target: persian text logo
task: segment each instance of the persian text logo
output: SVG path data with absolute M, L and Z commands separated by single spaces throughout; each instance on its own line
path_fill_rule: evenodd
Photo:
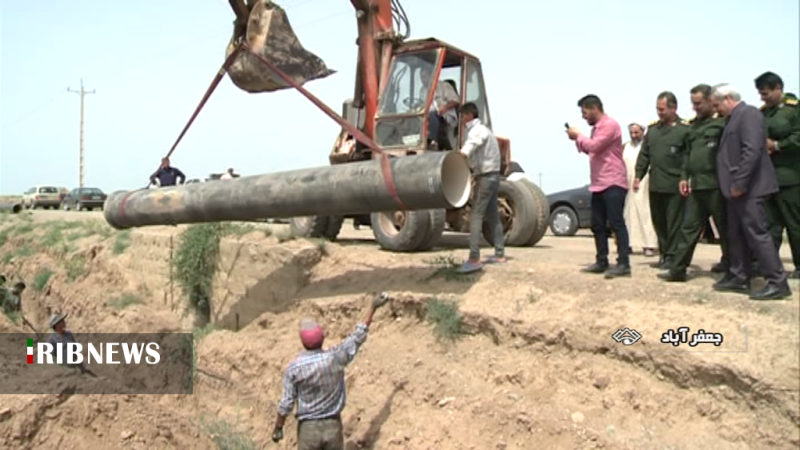
M 122 364 L 122 360 L 115 358 L 115 354 L 122 353 L 125 364 L 140 364 L 144 353 L 148 354 L 144 359 L 146 364 L 158 364 L 160 360 L 159 345 L 153 342 L 145 344 L 134 344 L 114 342 L 109 342 L 95 346 L 91 342 L 86 345 L 87 354 L 86 362 L 91 364 L 93 359 L 95 364 Z M 54 364 L 53 354 L 55 351 L 55 364 L 80 364 L 84 363 L 83 345 L 75 342 L 54 344 L 48 343 L 37 343 L 36 356 L 36 364 Z M 27 364 L 34 364 L 34 346 L 33 339 L 28 338 L 27 343 Z M 114 347 L 121 347 L 121 352 Z

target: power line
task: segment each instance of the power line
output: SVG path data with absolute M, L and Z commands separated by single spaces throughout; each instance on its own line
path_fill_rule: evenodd
M 65 93 L 62 88 L 59 92 L 38 106 L 24 114 L 18 117 L 17 120 L 12 122 L 8 124 L 4 124 L 4 126 L 13 126 L 18 124 L 37 113 L 54 102 L 62 97 Z
M 80 96 L 80 119 L 79 164 L 79 188 L 84 188 L 84 110 L 85 96 L 88 94 L 94 94 L 96 93 L 94 89 L 90 91 L 85 90 L 83 83 L 83 78 L 80 81 L 80 90 L 73 90 L 68 87 L 66 91 L 73 93 L 78 93 Z

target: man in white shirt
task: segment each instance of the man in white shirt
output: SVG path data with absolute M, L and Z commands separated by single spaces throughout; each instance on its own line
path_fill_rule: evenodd
M 480 257 L 480 242 L 484 219 L 493 225 L 494 243 L 495 251 L 494 256 L 487 259 L 486 263 L 502 263 L 506 261 L 504 253 L 504 231 L 499 217 L 498 196 L 500 181 L 501 157 L 498 142 L 490 129 L 480 122 L 477 105 L 469 101 L 459 108 L 461 122 L 466 130 L 466 139 L 460 152 L 468 158 L 473 176 L 476 181 L 475 195 L 471 205 L 470 216 L 470 249 L 469 258 L 459 269 L 460 274 L 474 272 L 482 268 Z
M 428 114 L 428 139 L 438 143 L 440 149 L 455 149 L 455 144 L 453 137 L 453 131 L 458 124 L 457 109 L 460 99 L 453 86 L 445 81 L 438 81 L 436 84 L 433 101 Z M 429 68 L 422 68 L 420 74 L 422 83 L 421 98 L 427 101 L 427 93 L 431 82 L 432 70 Z M 442 134 L 447 137 L 447 142 L 439 142 L 441 134 L 439 128 L 444 125 L 446 132 Z
M 220 180 L 226 180 L 235 178 L 233 176 L 234 170 L 233 168 L 229 168 L 224 174 L 220 176 Z

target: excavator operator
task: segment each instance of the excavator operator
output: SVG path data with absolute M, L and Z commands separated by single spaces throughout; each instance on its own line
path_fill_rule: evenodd
M 439 150 L 451 150 L 455 148 L 453 135 L 458 123 L 457 109 L 460 99 L 453 85 L 446 80 L 436 82 L 433 102 L 428 113 L 428 143 L 437 143 Z M 432 70 L 428 67 L 424 67 L 419 70 L 422 83 L 421 99 L 427 99 L 428 91 L 431 82 Z

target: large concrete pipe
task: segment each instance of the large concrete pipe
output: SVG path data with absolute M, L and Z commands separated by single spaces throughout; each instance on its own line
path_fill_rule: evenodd
M 7 211 L 9 211 L 13 213 L 18 213 L 23 210 L 21 203 L 0 203 L 0 212 Z
M 119 229 L 144 226 L 226 221 L 243 221 L 266 218 L 284 218 L 304 216 L 337 216 L 397 210 L 399 206 L 387 187 L 380 162 L 376 160 L 365 161 L 187 185 L 132 191 L 118 191 L 109 195 L 105 204 L 105 218 L 112 227 Z M 459 208 L 466 204 L 470 196 L 471 176 L 467 160 L 457 152 L 429 152 L 424 154 L 390 159 L 390 165 L 398 197 L 409 210 Z

